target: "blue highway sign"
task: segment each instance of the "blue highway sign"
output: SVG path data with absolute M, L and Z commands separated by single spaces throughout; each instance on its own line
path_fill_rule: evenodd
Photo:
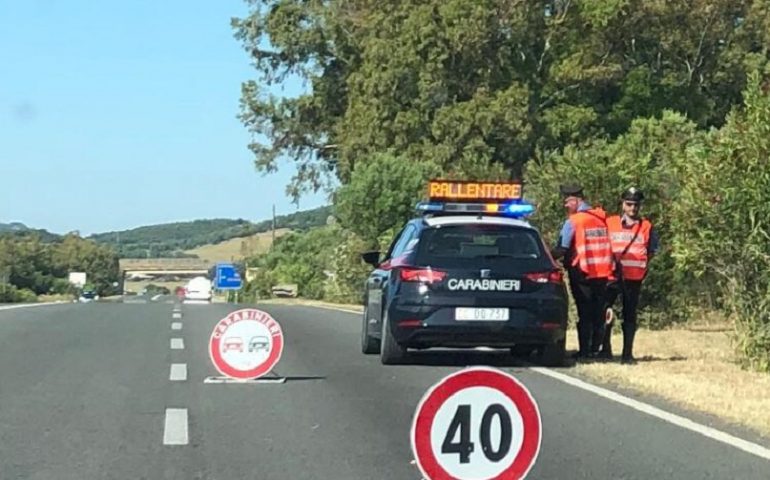
M 220 263 L 216 265 L 215 288 L 219 290 L 238 290 L 242 288 L 242 279 L 236 267 L 231 264 Z

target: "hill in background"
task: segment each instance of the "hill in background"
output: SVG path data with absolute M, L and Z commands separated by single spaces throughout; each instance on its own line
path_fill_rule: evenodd
M 213 263 L 224 261 L 239 261 L 247 257 L 267 252 L 271 246 L 272 240 L 272 231 L 258 233 L 248 237 L 240 237 L 227 240 L 217 244 L 210 244 L 197 247 L 186 251 L 185 253 L 195 256 L 203 260 Z M 276 239 L 292 231 L 286 228 L 276 229 Z
M 0 223 L 0 236 L 8 235 L 19 236 L 23 236 L 36 235 L 42 242 L 47 243 L 56 242 L 62 238 L 60 235 L 54 234 L 44 229 L 33 229 L 28 227 L 24 224 L 19 222 L 13 222 L 9 223 Z
M 121 258 L 168 257 L 190 257 L 200 255 L 216 255 L 241 256 L 240 252 L 243 248 L 243 242 L 238 241 L 218 247 L 224 242 L 229 240 L 250 237 L 270 231 L 272 227 L 272 220 L 266 220 L 256 223 L 241 219 L 210 219 L 185 222 L 180 222 L 141 227 L 123 231 L 95 234 L 88 238 L 100 243 L 109 245 L 116 249 Z M 314 227 L 324 225 L 332 211 L 330 205 L 276 217 L 276 229 L 305 230 Z M 194 250 L 205 245 L 212 246 L 207 250 Z M 258 249 L 257 244 L 265 240 L 255 240 L 254 248 Z M 245 249 L 252 248 L 247 241 Z

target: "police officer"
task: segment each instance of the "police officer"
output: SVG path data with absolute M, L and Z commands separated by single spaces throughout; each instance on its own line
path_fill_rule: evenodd
M 624 191 L 621 196 L 623 214 L 609 217 L 607 223 L 615 264 L 615 270 L 608 285 L 605 309 L 607 322 L 600 357 L 612 359 L 611 334 L 614 318 L 613 305 L 619 296 L 622 300 L 623 327 L 623 347 L 621 362 L 627 364 L 634 363 L 633 345 L 637 324 L 637 309 L 642 283 L 647 274 L 649 260 L 657 251 L 659 247 L 657 236 L 651 222 L 640 214 L 641 205 L 644 198 L 643 192 L 634 186 Z
M 583 359 L 595 356 L 598 352 L 604 336 L 604 307 L 607 281 L 611 274 L 613 260 L 606 222 L 606 214 L 603 209 L 591 207 L 584 199 L 582 186 L 567 183 L 559 188 L 569 217 L 563 225 L 556 247 L 551 251 L 555 259 L 562 258 L 567 271 L 571 290 L 577 308 L 579 320 L 577 325 L 579 348 L 576 358 Z

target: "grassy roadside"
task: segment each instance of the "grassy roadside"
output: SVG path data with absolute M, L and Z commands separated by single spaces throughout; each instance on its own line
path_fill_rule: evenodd
M 746 427 L 770 439 L 770 375 L 743 370 L 738 365 L 730 341 L 730 326 L 724 323 L 707 324 L 673 328 L 659 331 L 640 330 L 637 335 L 635 353 L 640 362 L 633 366 L 625 366 L 615 362 L 600 362 L 576 365 L 565 372 L 591 379 L 605 385 L 615 386 L 664 399 L 684 408 L 712 415 L 733 424 Z M 260 301 L 261 304 L 292 304 L 362 311 L 361 305 L 349 305 L 297 299 L 272 299 Z M 572 329 L 568 335 L 568 349 L 573 350 L 577 348 L 576 333 Z M 613 344 L 619 352 L 623 339 L 619 333 L 613 336 Z
M 635 344 L 635 354 L 639 361 L 636 365 L 629 367 L 616 362 L 580 364 L 574 367 L 575 373 L 611 385 L 615 385 L 663 398 L 685 408 L 702 412 L 751 429 L 770 439 L 770 375 L 743 370 L 738 364 L 730 339 L 730 326 L 723 324 L 719 325 L 678 327 L 660 331 L 639 330 Z M 575 332 L 570 332 L 567 348 L 576 349 L 577 344 Z M 619 351 L 622 344 L 621 334 L 614 334 L 613 345 Z

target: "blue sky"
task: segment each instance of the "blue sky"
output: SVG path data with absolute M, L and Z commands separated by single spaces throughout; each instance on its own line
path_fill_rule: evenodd
M 248 13 L 244 0 L 133 0 L 128 2 L 73 0 L 0 0 L 0 215 L 0 222 L 20 221 L 28 225 L 57 232 L 80 230 L 82 234 L 174 221 L 219 217 L 258 220 L 269 218 L 273 202 L 279 214 L 297 211 L 285 193 L 285 186 L 294 172 L 290 162 L 283 162 L 277 174 L 265 176 L 255 170 L 250 152 L 246 149 L 250 136 L 237 119 L 240 82 L 256 75 L 230 27 L 230 18 Z M 321 193 L 301 198 L 300 210 L 328 203 Z M 289 94 L 297 93 L 301 86 L 295 81 L 283 90 Z

